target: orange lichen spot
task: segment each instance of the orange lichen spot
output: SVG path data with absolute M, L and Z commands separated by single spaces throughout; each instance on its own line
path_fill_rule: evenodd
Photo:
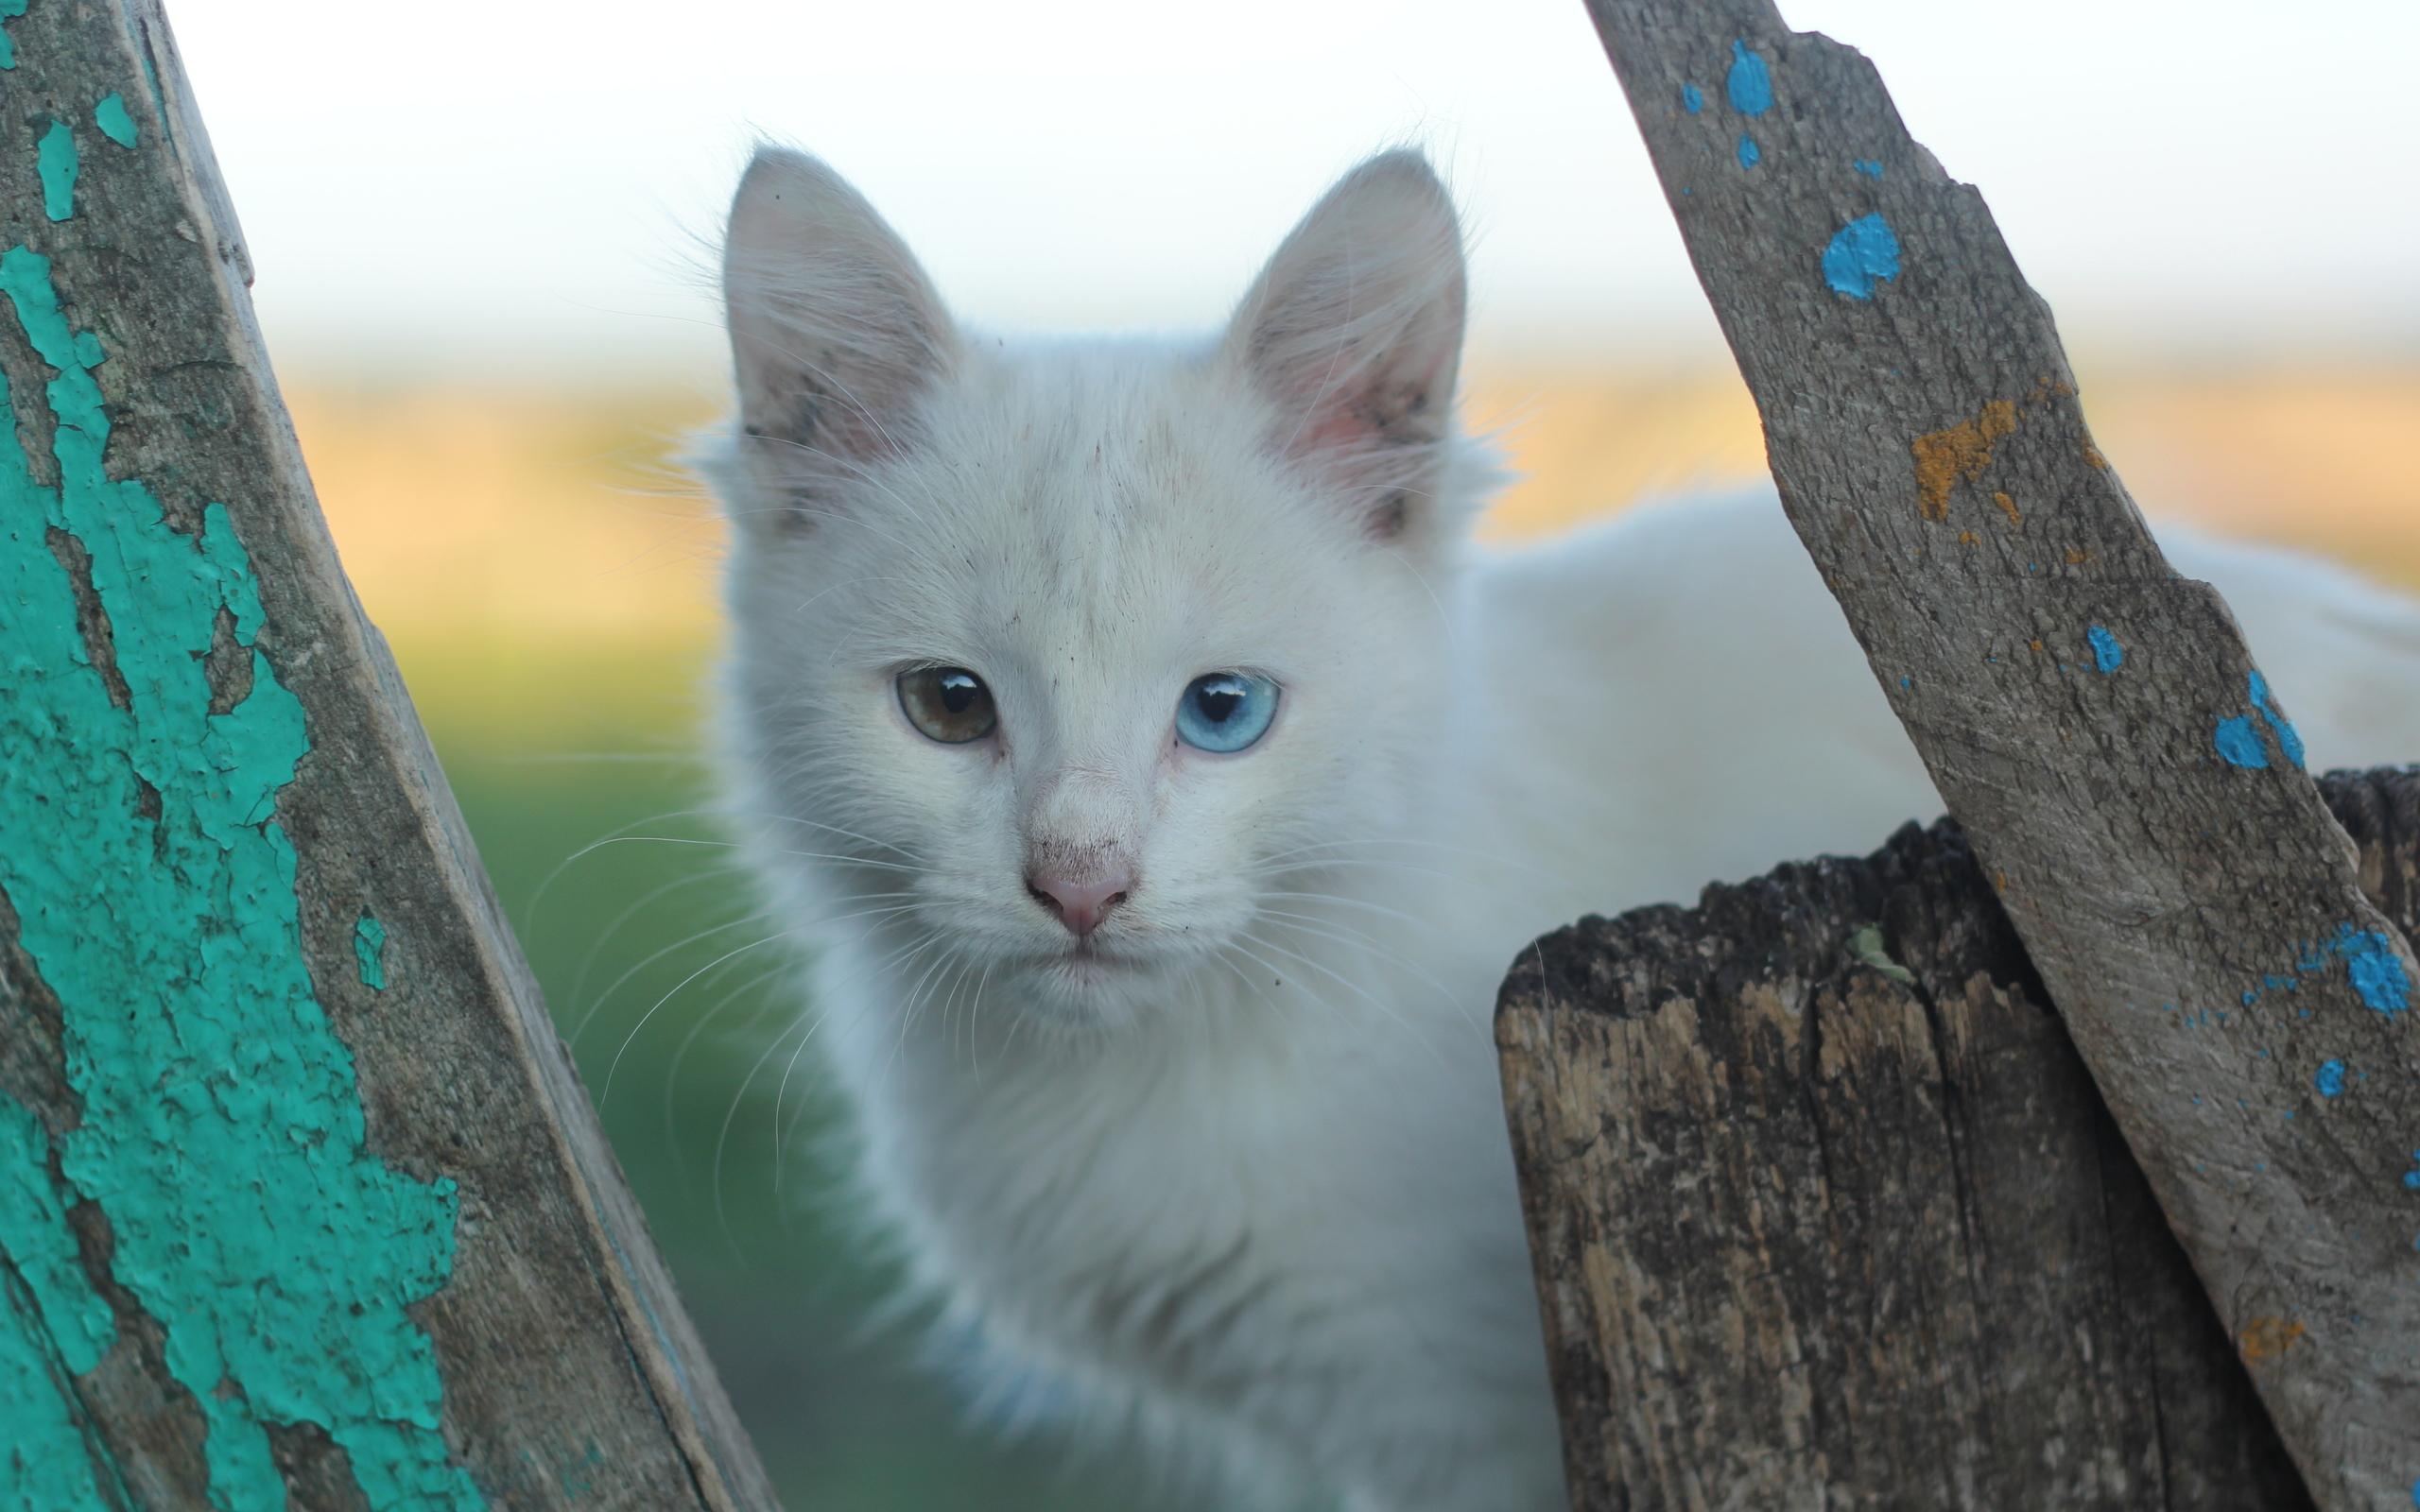
M 2238 1336 L 2242 1354 L 2247 1361 L 2259 1361 L 2282 1355 L 2292 1347 L 2306 1332 L 2305 1323 L 2275 1317 L 2256 1318 Z
M 1973 531 L 1962 531 L 1957 540 L 1959 543 L 1964 545 L 1974 545 L 1979 543 L 1979 539 Z
M 2007 514 L 2013 525 L 2021 525 L 2022 518 L 2019 509 L 2006 492 L 1994 492 L 1992 496 L 1993 502 Z
M 2070 565 L 2079 565 L 2091 559 L 2091 553 L 2078 549 L 2070 548 L 2066 552 L 2066 562 Z
M 2015 430 L 2017 407 L 2013 401 L 1990 401 L 1976 419 L 1917 438 L 1911 443 L 1923 518 L 1939 523 L 1946 519 L 1949 493 L 1960 480 L 1976 480 L 1992 460 L 1994 445 Z
M 2083 448 L 2083 455 L 2085 461 L 2096 470 L 2106 470 L 2109 464 L 2105 456 L 2087 441 Z
M 2038 639 L 2030 642 L 2031 649 L 2037 653 L 2044 651 L 2044 643 Z
M 2071 386 L 2062 382 L 2053 386 L 2050 391 L 2054 397 L 2073 397 L 2076 391 Z
M 1995 872 L 1995 884 L 1996 891 L 2004 891 L 2007 885 L 2006 875 L 2004 869 Z

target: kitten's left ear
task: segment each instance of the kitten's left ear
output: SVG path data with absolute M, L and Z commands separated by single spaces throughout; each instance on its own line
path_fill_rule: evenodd
M 1373 158 L 1344 176 L 1283 243 L 1235 317 L 1220 359 L 1242 369 L 1281 412 L 1276 445 L 1315 470 L 1369 492 L 1373 533 L 1390 537 L 1403 530 L 1409 498 L 1428 490 L 1449 426 L 1465 316 L 1465 278 L 1459 226 L 1449 198 L 1422 153 L 1401 148 Z

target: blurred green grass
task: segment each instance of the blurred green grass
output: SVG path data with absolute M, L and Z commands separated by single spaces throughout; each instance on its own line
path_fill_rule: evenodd
M 837 1113 L 807 1056 L 792 1058 L 803 1004 L 776 973 L 783 963 L 700 809 L 707 786 L 693 756 L 695 691 L 708 650 L 691 638 L 548 649 L 509 644 L 398 644 L 398 655 L 490 874 L 716 1364 L 791 1512 L 1119 1512 L 1157 1504 L 1125 1461 L 1076 1456 L 1046 1438 L 1013 1445 L 966 1424 L 944 1384 L 916 1363 L 918 1313 L 884 1328 L 871 1324 L 893 1294 L 892 1275 L 853 1225 L 825 1155 Z

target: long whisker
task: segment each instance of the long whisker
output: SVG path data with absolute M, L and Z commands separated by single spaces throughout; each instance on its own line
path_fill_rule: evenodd
M 785 930 L 740 946 L 692 972 L 657 999 L 645 1012 L 625 1037 L 611 1064 L 597 1101 L 600 1113 L 609 1101 L 618 1066 L 640 1032 L 658 1010 L 677 993 L 717 965 L 787 936 L 792 932 Z
M 582 957 L 567 995 L 568 1002 L 582 1002 L 582 992 L 590 972 L 605 948 L 630 920 L 644 908 L 675 891 L 709 880 L 716 880 L 733 875 L 733 869 L 720 868 L 698 871 L 664 884 L 650 890 L 618 913 L 601 931 Z
M 622 987 L 649 966 L 670 954 L 727 931 L 764 921 L 773 916 L 773 909 L 760 909 L 704 928 L 660 947 L 628 967 L 584 1008 L 566 1039 L 576 1049 L 596 1016 Z
M 722 996 L 713 1007 L 693 1022 L 666 1068 L 662 1111 L 666 1143 L 676 1170 L 687 1171 L 675 1112 L 678 1080 L 686 1057 L 708 1025 L 735 1001 L 773 981 L 791 969 L 787 962 L 776 962 Z M 735 1033 L 745 1036 L 775 1007 L 776 995 L 765 992 L 758 997 L 755 1014 Z

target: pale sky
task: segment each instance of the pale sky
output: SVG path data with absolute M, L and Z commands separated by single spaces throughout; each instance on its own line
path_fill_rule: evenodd
M 818 151 L 856 182 L 909 238 L 961 317 L 1001 327 L 1205 326 L 1219 319 L 1269 249 L 1331 178 L 1370 150 L 1406 139 L 1426 144 L 1449 174 L 1475 227 L 1475 331 L 1483 347 L 1719 358 L 1717 338 L 1580 0 L 1232 0 L 1211 7 L 1135 0 L 872 2 L 446 0 L 402 9 L 302 0 L 167 0 L 254 257 L 264 322 L 285 365 L 576 371 L 641 364 L 706 375 L 720 359 L 699 266 L 748 142 L 759 133 Z M 2420 0 L 1783 0 L 1789 22 L 1856 44 L 1876 60 L 1912 130 L 1957 177 L 1980 184 L 2012 247 L 2076 347 L 2420 349 L 2420 173 L 2411 162 Z

